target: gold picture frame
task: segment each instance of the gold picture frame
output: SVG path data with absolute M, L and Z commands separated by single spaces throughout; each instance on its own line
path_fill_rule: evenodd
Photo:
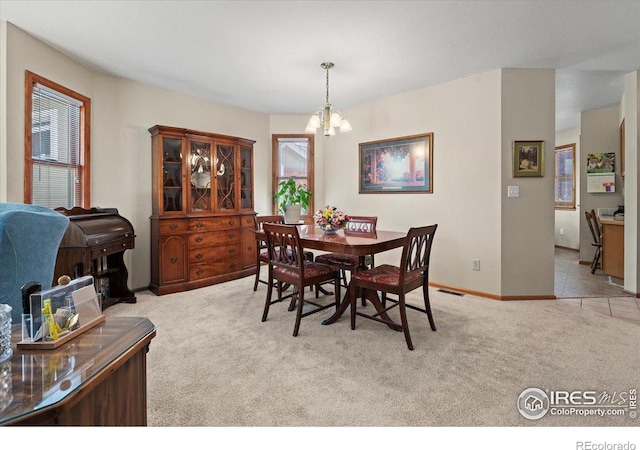
M 416 135 L 406 136 L 362 143 L 359 144 L 359 193 L 433 193 L 433 132 Z
M 513 146 L 513 177 L 544 177 L 544 163 L 545 145 L 544 141 L 514 141 Z

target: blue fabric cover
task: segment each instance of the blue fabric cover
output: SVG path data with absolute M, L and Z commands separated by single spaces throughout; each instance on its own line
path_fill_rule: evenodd
M 40 283 L 43 289 L 51 288 L 58 248 L 69 223 L 69 218 L 49 208 L 33 205 L 17 203 L 0 203 L 0 302 L 12 306 L 12 324 L 20 324 L 22 312 L 21 287 L 26 283 L 32 281 Z

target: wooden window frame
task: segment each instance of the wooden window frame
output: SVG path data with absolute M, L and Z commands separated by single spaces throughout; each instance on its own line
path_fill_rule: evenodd
M 576 210 L 576 143 L 569 144 L 555 147 L 554 156 L 555 175 L 554 184 L 554 205 L 556 210 Z M 566 152 L 569 148 L 573 154 L 572 162 L 573 160 L 572 179 L 572 202 L 556 202 L 555 197 L 555 182 L 560 178 L 567 178 L 567 176 L 559 176 L 558 173 L 557 154 L 560 152 Z
M 305 139 L 308 141 L 307 174 L 308 185 L 307 188 L 312 193 L 309 200 L 309 206 L 306 215 L 301 215 L 301 219 L 307 224 L 312 224 L 313 220 L 313 215 L 315 211 L 314 206 L 314 197 L 315 193 L 314 184 L 315 177 L 314 176 L 314 135 L 308 134 L 274 134 L 272 137 L 272 194 L 271 198 L 272 204 L 272 214 L 279 214 L 278 206 L 273 198 L 275 194 L 279 189 L 277 180 L 278 178 L 277 170 L 278 164 L 278 139 L 283 138 L 288 138 Z
M 90 208 L 90 149 L 91 99 L 59 84 L 26 70 L 25 75 L 25 109 L 24 124 L 25 154 L 24 163 L 25 167 L 24 178 L 24 203 L 28 204 L 32 203 L 33 183 L 32 132 L 33 125 L 32 121 L 33 107 L 33 88 L 36 83 L 40 85 L 83 103 L 80 107 L 80 150 L 78 166 L 78 174 L 80 178 L 82 205 L 73 205 L 85 208 Z M 48 163 L 52 166 L 60 163 Z

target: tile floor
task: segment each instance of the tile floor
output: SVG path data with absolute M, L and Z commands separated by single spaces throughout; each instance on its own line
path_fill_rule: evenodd
M 556 248 L 555 269 L 555 294 L 559 301 L 563 301 L 593 311 L 640 325 L 640 299 L 624 292 L 622 287 L 609 282 L 609 277 L 599 269 L 591 275 L 590 265 L 579 265 L 579 252 L 566 249 Z

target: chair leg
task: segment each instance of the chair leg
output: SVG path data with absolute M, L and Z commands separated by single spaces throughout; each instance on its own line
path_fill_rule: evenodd
M 295 338 L 298 334 L 299 329 L 302 316 L 304 300 L 304 287 L 302 286 L 297 287 L 297 291 L 299 294 L 295 325 L 294 328 L 293 335 Z
M 264 322 L 267 320 L 267 316 L 269 311 L 269 308 L 271 303 L 273 284 L 271 277 L 269 277 L 268 285 L 267 290 L 267 295 L 265 304 L 262 318 L 262 322 Z
M 430 300 L 428 292 L 428 285 L 424 283 L 423 288 L 423 296 L 425 308 L 432 331 L 436 331 L 436 328 L 432 314 L 432 312 L 430 306 Z
M 597 247 L 596 254 L 595 252 L 594 258 L 592 262 L 591 268 L 591 272 L 593 275 L 598 267 L 598 266 L 601 255 L 601 247 Z
M 293 311 L 295 308 L 298 295 L 298 288 L 296 287 L 294 287 L 292 292 L 290 304 L 288 308 L 288 311 Z
M 257 264 L 255 279 L 254 284 L 253 291 L 257 291 L 257 287 L 258 287 L 260 273 L 261 265 L 260 261 L 258 261 Z
M 409 350 L 414 350 L 410 335 L 408 325 L 406 313 L 405 298 L 404 293 L 399 294 L 399 308 L 401 319 L 402 326 L 404 333 L 405 339 Z

